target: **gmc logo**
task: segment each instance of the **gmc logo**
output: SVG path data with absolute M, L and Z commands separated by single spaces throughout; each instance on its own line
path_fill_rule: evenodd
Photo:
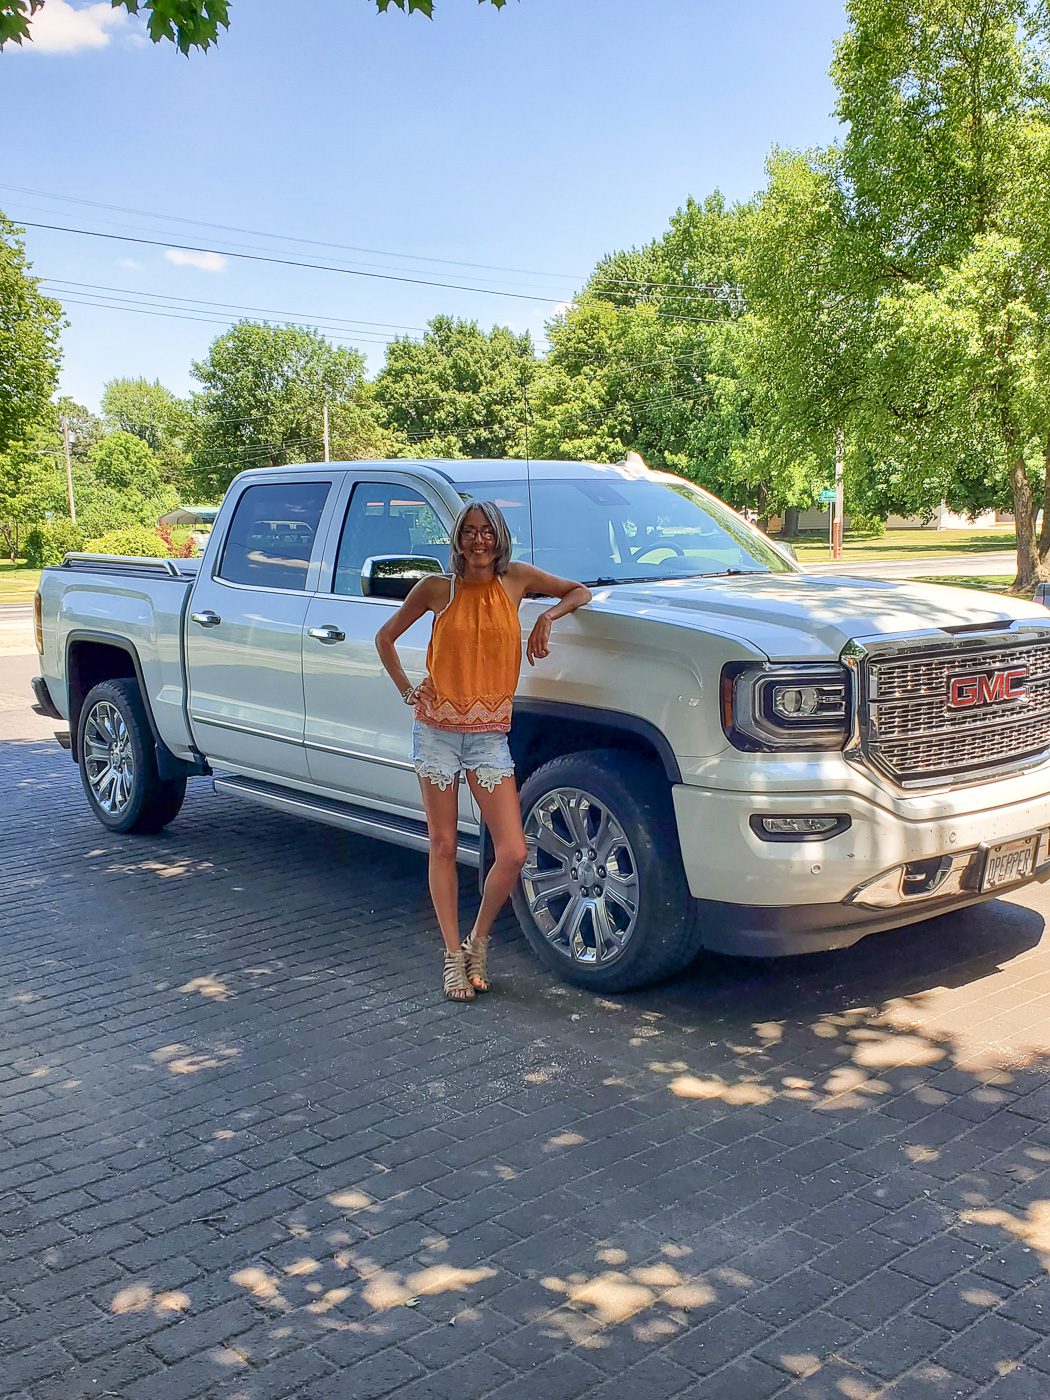
M 1028 672 L 1027 666 L 1017 666 L 1001 670 L 949 678 L 947 708 L 954 710 L 993 705 L 1009 702 L 1023 701 L 1027 698 L 1026 683 Z

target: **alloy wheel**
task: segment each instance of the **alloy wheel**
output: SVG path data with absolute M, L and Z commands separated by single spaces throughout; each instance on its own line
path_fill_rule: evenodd
M 134 788 L 135 764 L 130 732 L 118 708 L 108 701 L 100 700 L 93 705 L 86 719 L 83 734 L 85 771 L 92 795 L 101 810 L 109 815 L 121 815 L 130 804 Z
M 532 921 L 553 948 L 569 960 L 586 968 L 608 965 L 622 956 L 636 928 L 639 909 L 639 883 L 635 856 L 625 832 L 610 808 L 591 794 L 574 787 L 559 787 L 544 794 L 526 813 L 524 828 L 528 855 L 522 871 L 522 885 Z

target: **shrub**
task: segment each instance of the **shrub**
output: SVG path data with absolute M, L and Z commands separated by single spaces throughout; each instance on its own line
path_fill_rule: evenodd
M 154 530 L 143 526 L 131 526 L 111 531 L 87 542 L 85 548 L 90 552 L 96 553 L 164 558 L 169 557 L 169 551 L 165 543 Z
M 190 530 L 185 528 L 173 528 L 164 522 L 157 526 L 156 533 L 166 546 L 170 558 L 197 558 L 198 550 Z
M 863 534 L 879 537 L 885 534 L 886 528 L 886 520 L 885 516 L 874 514 L 859 510 L 848 510 L 850 532 L 854 534 Z
M 78 525 L 66 518 L 58 518 L 42 525 L 34 526 L 25 537 L 24 552 L 27 564 L 36 568 L 60 564 L 66 553 L 84 550 L 84 533 Z

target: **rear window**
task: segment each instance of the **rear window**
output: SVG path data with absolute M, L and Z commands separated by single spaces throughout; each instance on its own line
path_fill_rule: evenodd
M 228 532 L 217 576 L 228 582 L 266 588 L 304 589 L 321 515 L 330 489 L 328 482 L 284 482 L 248 487 L 238 501 Z

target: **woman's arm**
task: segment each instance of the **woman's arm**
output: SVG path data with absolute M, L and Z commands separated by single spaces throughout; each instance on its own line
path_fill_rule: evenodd
M 523 562 L 517 562 L 511 566 L 521 587 L 522 594 L 531 593 L 557 597 L 559 601 L 537 618 L 527 644 L 526 655 L 530 665 L 549 655 L 549 640 L 553 621 L 570 613 L 591 601 L 592 593 L 585 585 L 553 575 Z
M 415 585 L 398 610 L 378 631 L 375 638 L 375 644 L 382 664 L 403 698 L 413 688 L 401 664 L 396 648 L 396 643 L 400 636 L 429 611 L 436 611 L 447 599 L 440 596 L 441 591 L 447 588 L 449 580 L 433 575 L 421 580 Z

